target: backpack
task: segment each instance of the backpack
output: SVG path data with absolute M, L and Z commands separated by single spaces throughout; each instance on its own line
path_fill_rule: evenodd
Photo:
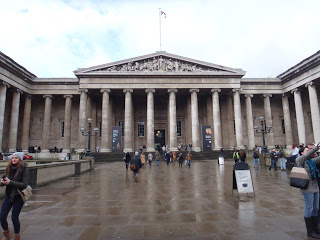
M 133 170 L 131 171 L 136 170 L 135 159 L 135 158 L 134 156 L 131 160 L 130 165 L 130 169 Z

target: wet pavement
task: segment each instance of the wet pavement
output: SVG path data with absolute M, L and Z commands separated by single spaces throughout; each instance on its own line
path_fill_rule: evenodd
M 107 239 L 244 239 L 307 239 L 304 220 L 304 201 L 299 189 L 294 188 L 289 186 L 289 172 L 268 172 L 266 166 L 258 170 L 251 167 L 252 176 L 255 192 L 255 197 L 251 194 L 240 194 L 240 200 L 236 190 L 232 191 L 232 171 L 233 163 L 226 161 L 224 165 L 218 165 L 216 160 L 192 162 L 191 169 L 184 165 L 182 169 L 175 165 L 166 166 L 165 162 L 161 162 L 158 168 L 153 161 L 152 167 L 146 166 L 141 170 L 139 182 L 135 182 L 131 171 L 126 171 L 124 163 L 118 162 L 96 164 L 95 170 L 73 177 L 68 178 L 33 190 L 34 194 L 28 205 L 24 207 L 20 216 L 22 239 L 42 240 L 53 239 L 77 239 L 84 240 Z M 11 218 L 8 217 L 9 225 L 12 230 Z

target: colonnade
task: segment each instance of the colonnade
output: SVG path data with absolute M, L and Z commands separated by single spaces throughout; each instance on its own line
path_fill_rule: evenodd
M 227 116 L 227 124 L 231 125 L 231 121 L 235 120 L 235 145 L 240 148 L 244 147 L 242 123 L 242 116 L 240 96 L 240 89 L 233 89 L 233 106 L 232 105 L 232 100 L 229 96 L 226 100 L 228 112 L 233 107 L 232 116 Z M 124 151 L 132 152 L 134 149 L 133 101 L 132 99 L 133 89 L 123 89 L 125 101 L 124 122 Z M 110 89 L 101 89 L 102 97 L 101 145 L 101 152 L 110 152 L 110 139 L 111 134 L 110 123 Z M 8 146 L 10 152 L 16 151 L 17 145 L 18 124 L 21 90 L 17 89 L 13 91 L 11 107 Z M 213 150 L 218 150 L 222 148 L 221 118 L 219 96 L 221 89 L 211 89 L 212 101 L 212 123 L 214 138 Z M 198 108 L 198 97 L 199 89 L 189 89 L 191 102 L 191 110 L 192 142 L 194 151 L 200 151 L 201 147 L 199 117 Z M 177 151 L 177 132 L 176 95 L 179 89 L 168 89 L 169 107 L 169 121 L 168 125 L 169 133 L 169 148 L 173 151 Z M 154 151 L 154 99 L 155 89 L 146 89 L 147 109 L 147 151 Z M 49 151 L 51 125 L 52 95 L 43 95 L 45 101 L 42 137 L 42 151 L 45 152 Z M 318 99 L 315 84 L 312 81 L 304 86 L 308 89 L 312 119 L 313 133 L 319 133 L 320 129 L 319 124 L 320 117 Z M 303 109 L 300 89 L 297 88 L 292 91 L 294 99 L 297 121 L 299 142 L 306 143 L 306 134 L 303 113 Z M 64 95 L 65 100 L 64 131 L 63 147 L 65 153 L 70 151 L 71 133 L 71 123 L 72 95 Z M 29 138 L 32 96 L 27 95 L 25 101 L 22 128 L 22 140 L 21 147 L 23 151 L 27 151 L 29 144 Z M 282 94 L 282 107 L 285 125 L 285 132 L 286 144 L 289 149 L 293 143 L 291 121 L 288 97 L 288 94 Z M 245 97 L 246 116 L 248 133 L 248 148 L 252 149 L 255 145 L 253 126 L 252 100 L 253 94 L 246 94 Z M 86 115 L 88 93 L 88 89 L 80 89 L 79 122 L 79 127 L 86 127 L 87 113 Z M 0 146 L 2 146 L 4 115 L 7 90 L 10 86 L 3 82 L 0 86 Z M 272 115 L 270 99 L 273 96 L 269 94 L 264 94 L 263 99 L 266 123 L 272 126 Z M 86 150 L 86 139 L 79 130 L 78 137 L 78 152 Z M 269 134 L 268 145 L 274 145 L 273 135 Z M 314 134 L 314 142 L 319 142 L 320 134 Z M 228 126 L 228 128 L 233 130 L 233 126 Z

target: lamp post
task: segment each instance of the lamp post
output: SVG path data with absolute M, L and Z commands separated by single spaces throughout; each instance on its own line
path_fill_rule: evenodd
M 86 135 L 85 132 L 86 131 L 84 127 L 81 127 L 80 130 L 83 136 L 88 136 L 88 146 L 87 150 L 86 155 L 90 155 L 91 151 L 90 150 L 90 137 L 92 136 L 96 136 L 99 131 L 99 129 L 97 127 L 93 129 L 94 134 L 92 134 L 91 129 L 92 122 L 92 118 L 88 118 L 88 131 Z
M 254 126 L 254 129 L 256 133 L 262 133 L 263 145 L 262 153 L 268 153 L 268 150 L 265 143 L 265 135 L 271 131 L 272 127 L 270 126 L 266 126 L 266 130 L 265 131 L 264 120 L 264 116 L 260 116 L 260 119 L 259 117 L 261 124 L 261 129 L 259 132 L 259 128 L 258 126 Z

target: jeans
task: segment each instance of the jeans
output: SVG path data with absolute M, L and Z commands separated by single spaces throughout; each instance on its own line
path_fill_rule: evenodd
M 284 170 L 286 169 L 286 159 L 284 158 L 280 158 L 281 164 L 281 169 Z
M 313 216 L 318 216 L 319 204 L 319 192 L 314 193 L 310 193 L 302 192 L 303 195 L 305 200 L 305 213 L 304 217 L 309 218 Z
M 269 172 L 273 166 L 275 172 L 276 170 L 277 172 L 277 160 L 271 160 L 271 164 L 269 168 Z
M 24 204 L 24 203 L 20 195 L 15 197 L 12 203 L 10 201 L 8 196 L 6 194 L 1 207 L 0 217 L 1 225 L 3 231 L 7 231 L 9 229 L 8 226 L 7 217 L 12 207 L 12 215 L 11 217 L 14 228 L 14 233 L 16 234 L 20 233 L 20 226 L 19 215 Z
M 190 169 L 191 165 L 191 160 L 188 160 L 188 166 Z
M 151 166 L 151 160 L 149 160 L 149 166 Z
M 259 168 L 260 165 L 259 162 L 259 158 L 254 158 L 254 164 L 253 162 L 254 168 L 256 164 Z
M 159 160 L 156 160 L 156 163 L 158 167 L 159 165 Z
M 125 163 L 126 164 L 126 168 L 128 171 L 128 167 L 129 163 Z

